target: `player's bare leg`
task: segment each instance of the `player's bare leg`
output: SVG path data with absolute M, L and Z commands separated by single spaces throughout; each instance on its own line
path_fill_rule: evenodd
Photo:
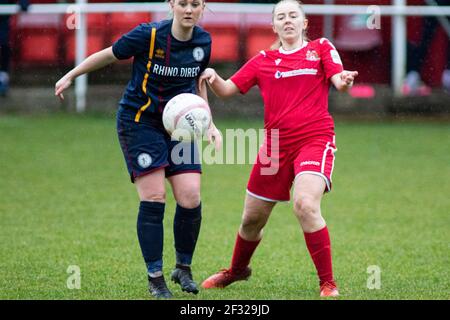
M 241 237 L 248 241 L 258 241 L 262 238 L 262 234 L 263 228 L 266 224 L 274 207 L 277 202 L 272 202 L 259 199 L 247 194 L 245 199 L 244 210 L 241 224 L 239 229 L 239 233 Z
M 326 223 L 321 214 L 321 209 L 320 207 L 323 194 L 326 187 L 326 184 L 323 178 L 319 176 L 311 174 L 302 174 L 297 177 L 294 184 L 294 191 L 293 195 L 294 205 L 294 212 L 304 232 L 311 233 L 319 230 L 325 227 Z
M 142 176 L 135 179 L 135 185 L 137 189 L 140 201 L 158 202 L 165 203 L 166 194 L 165 187 L 165 174 L 164 169 L 159 169 L 147 174 Z
M 190 172 L 186 173 L 174 175 L 168 178 L 171 185 L 174 197 L 178 204 L 186 208 L 192 209 L 199 205 L 201 200 L 200 197 L 201 177 L 200 173 L 195 173 Z
M 140 205 L 137 226 L 138 237 L 143 256 L 147 267 L 148 275 L 149 292 L 156 298 L 171 298 L 172 294 L 167 287 L 162 271 L 163 232 L 163 221 L 165 205 L 165 174 L 164 169 L 158 169 L 146 175 L 136 178 L 135 183 L 140 200 Z
M 172 273 L 171 278 L 174 282 L 180 284 L 182 290 L 191 293 L 197 294 L 199 290 L 196 283 L 193 280 L 191 269 L 191 265 L 194 252 L 200 229 L 201 221 L 201 203 L 200 196 L 201 174 L 192 172 L 175 175 L 168 178 L 171 184 L 173 192 L 177 205 L 174 221 L 174 233 L 176 253 L 176 266 Z
M 307 246 L 318 273 L 320 281 L 320 295 L 323 297 L 334 297 L 339 295 L 333 276 L 332 268 L 331 247 L 328 231 L 325 221 L 322 216 L 320 206 L 322 197 L 326 187 L 325 179 L 320 176 L 306 173 L 298 176 L 294 184 L 294 212 L 299 221 L 302 228 Z
M 262 237 L 263 229 L 266 224 L 276 202 L 272 202 L 259 199 L 247 194 L 245 201 L 243 217 L 235 243 L 231 265 L 230 269 L 224 269 L 206 279 L 202 284 L 202 288 L 223 288 L 236 281 L 243 280 L 247 280 L 251 274 L 251 270 L 249 266 L 250 260 L 254 252 Z

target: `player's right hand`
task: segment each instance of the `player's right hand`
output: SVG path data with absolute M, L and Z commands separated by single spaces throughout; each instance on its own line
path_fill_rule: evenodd
M 55 96 L 60 96 L 58 97 L 62 100 L 64 100 L 64 98 L 63 91 L 69 87 L 72 83 L 72 79 L 68 77 L 65 76 L 59 80 L 55 85 Z
M 344 83 L 345 85 L 349 86 L 353 84 L 354 79 L 358 76 L 358 72 L 356 71 L 350 71 L 344 70 L 341 74 L 341 79 Z
M 215 70 L 211 68 L 206 68 L 202 73 L 199 78 L 199 83 L 200 83 L 205 80 L 209 80 L 208 81 L 210 84 L 214 82 L 217 74 Z

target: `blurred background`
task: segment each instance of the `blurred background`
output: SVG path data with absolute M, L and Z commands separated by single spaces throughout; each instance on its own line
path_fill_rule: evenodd
M 369 6 L 397 5 L 416 6 L 449 6 L 449 0 L 306 0 L 304 2 L 309 21 L 308 35 L 310 39 L 327 37 L 334 43 L 340 54 L 346 70 L 359 70 L 357 83 L 349 95 L 336 95 L 333 90 L 330 95 L 330 108 L 334 115 L 372 117 L 382 117 L 396 115 L 415 115 L 448 118 L 450 102 L 450 61 L 449 42 L 450 26 L 448 16 L 429 16 L 413 15 L 399 16 L 401 20 L 393 21 L 398 17 L 381 11 L 382 15 L 374 17 Z M 76 63 L 76 30 L 69 25 L 74 23 L 73 8 L 53 6 L 72 3 L 59 0 L 2 0 L 0 3 L 17 3 L 22 7 L 3 24 L 3 29 L 9 24 L 9 33 L 3 32 L 3 36 L 9 44 L 8 70 L 9 84 L 0 94 L 0 112 L 66 110 L 110 111 L 115 109 L 131 71 L 131 60 L 119 63 L 89 75 L 88 87 L 80 89 L 86 97 L 81 106 L 76 106 L 75 94 L 69 92 L 67 100 L 63 103 L 53 98 L 52 91 L 55 82 Z M 228 0 L 209 3 L 201 25 L 211 33 L 213 41 L 211 64 L 225 76 L 230 76 L 246 61 L 261 50 L 269 48 L 275 39 L 271 26 L 271 7 L 275 0 L 246 1 Z M 123 4 L 116 12 L 100 12 L 111 11 L 109 7 L 100 7 L 97 12 L 87 14 L 85 42 L 87 55 L 109 46 L 123 34 L 142 22 L 159 20 L 167 18 L 167 3 L 149 3 L 148 8 L 139 7 L 134 13 L 130 3 Z M 239 108 L 240 97 L 223 109 L 223 102 L 212 99 L 212 107 L 217 115 L 263 115 L 259 94 L 255 93 L 246 98 L 249 107 Z M 317 5 L 332 5 L 363 6 L 363 14 L 342 14 L 342 10 L 333 15 L 333 10 L 322 9 Z M 117 0 L 95 0 L 89 4 L 122 3 Z M 36 6 L 41 4 L 54 5 L 36 10 Z M 245 10 L 238 6 L 247 3 Z M 369 24 L 376 25 L 371 29 L 367 28 Z M 3 50 L 3 59 L 8 54 Z

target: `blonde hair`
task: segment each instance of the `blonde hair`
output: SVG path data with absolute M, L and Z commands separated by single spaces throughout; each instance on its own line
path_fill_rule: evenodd
M 167 15 L 167 18 L 170 19 L 174 18 L 173 17 L 173 11 L 171 10 L 170 9 Z M 165 2 L 170 3 L 170 2 L 174 3 L 177 1 L 175 0 L 165 0 Z M 206 8 L 206 0 L 201 0 L 201 1 L 205 6 Z
M 306 19 L 306 15 L 304 10 L 303 7 L 303 3 L 299 0 L 281 0 L 275 4 L 272 11 L 272 21 L 274 21 L 275 17 L 275 10 L 278 5 L 282 3 L 289 3 L 287 2 L 295 3 L 297 4 L 305 19 Z M 271 45 L 270 50 L 275 50 L 279 49 L 282 45 L 281 41 L 279 38 Z M 303 32 L 302 36 L 303 40 L 307 40 L 308 42 L 307 30 L 306 28 Z

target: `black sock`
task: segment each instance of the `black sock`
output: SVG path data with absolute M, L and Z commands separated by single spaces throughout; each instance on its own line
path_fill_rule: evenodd
M 162 270 L 163 235 L 163 222 L 165 203 L 141 201 L 139 211 L 137 222 L 137 232 L 140 245 L 145 262 L 147 267 L 148 273 L 154 273 Z
M 200 230 L 202 216 L 201 215 L 201 202 L 198 207 L 191 209 L 184 208 L 177 204 L 173 227 L 174 231 L 174 234 L 177 264 L 184 265 L 191 265 L 193 255 Z

